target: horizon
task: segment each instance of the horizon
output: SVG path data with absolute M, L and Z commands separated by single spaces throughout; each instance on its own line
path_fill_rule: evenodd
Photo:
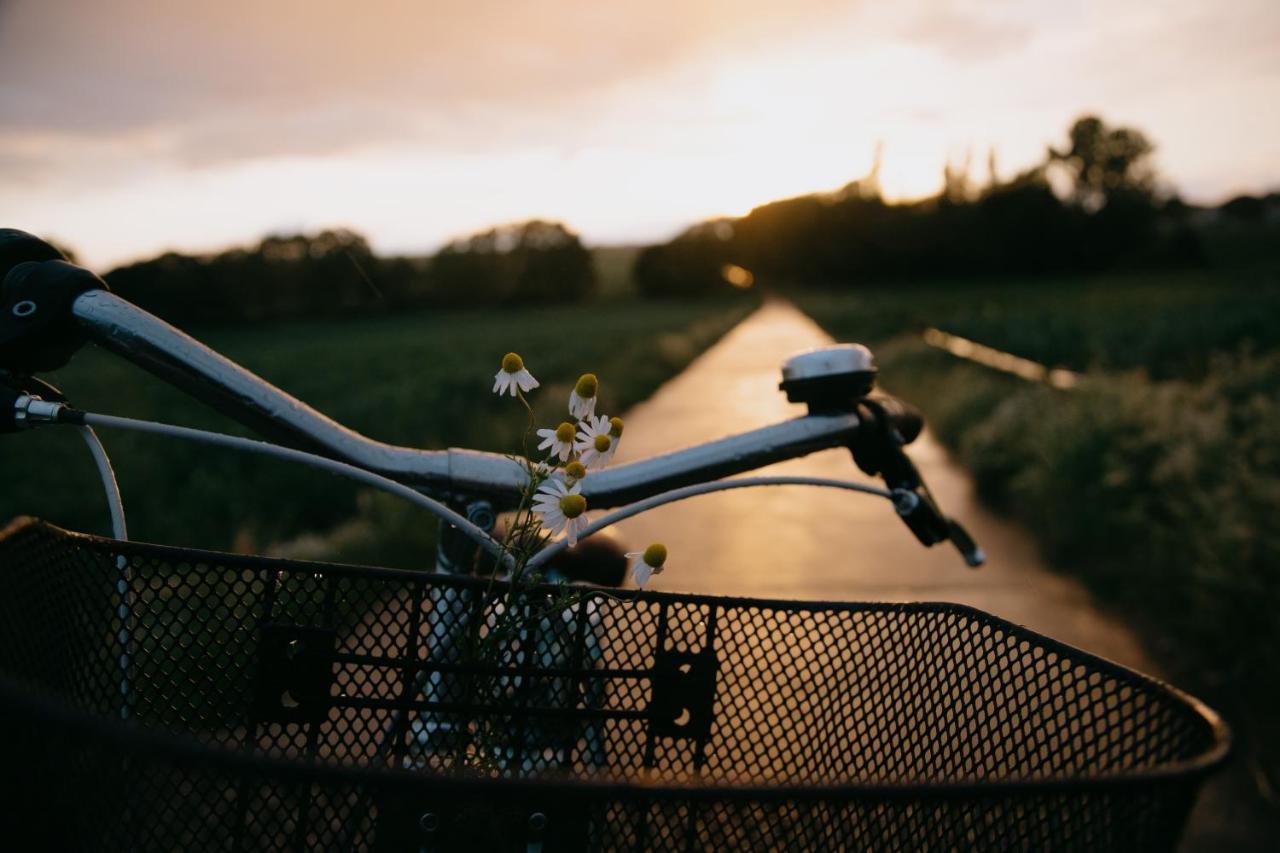
M 123 258 L 100 268 L 101 272 L 106 273 L 114 269 L 148 261 L 169 253 L 200 257 L 211 256 L 241 248 L 249 248 L 270 237 L 288 237 L 314 235 L 326 230 L 346 230 L 368 240 L 375 255 L 382 257 L 429 258 L 454 241 L 489 230 L 522 223 L 532 220 L 512 220 L 481 226 L 471 232 L 451 236 L 422 250 L 402 251 L 384 251 L 360 229 L 342 223 L 320 226 L 303 231 L 269 230 L 241 241 L 200 249 L 165 246 L 136 256 Z M 582 240 L 582 244 L 588 251 L 607 250 L 634 250 L 661 243 L 676 236 L 692 226 L 720 218 L 742 218 L 756 208 L 795 198 L 824 195 L 836 191 L 838 187 L 811 191 L 764 201 L 741 213 L 727 214 L 681 224 L 672 232 L 647 240 L 598 242 L 587 239 L 571 222 L 549 219 L 544 220 L 563 225 Z M 887 205 L 914 204 L 934 199 L 942 188 L 941 180 L 937 189 L 926 195 L 909 198 L 882 197 Z M 1211 210 L 1243 194 L 1236 193 L 1208 203 L 1184 199 L 1189 205 Z M 1252 194 L 1257 196 L 1280 195 L 1280 186 L 1270 189 L 1264 188 Z M 63 248 L 78 252 L 75 246 L 64 242 L 58 242 Z
M 919 0 L 893 7 L 808 0 L 784 11 L 762 3 L 647 4 L 643 9 L 603 8 L 568 0 L 532 8 L 450 1 L 428 10 L 406 0 L 389 0 L 355 18 L 338 0 L 257 4 L 249 0 L 176 8 L 148 0 L 111 0 L 71 11 L 65 4 L 10 0 L 0 8 L 0 223 L 40 233 L 72 247 L 89 265 L 104 269 L 169 250 L 207 254 L 269 235 L 345 227 L 365 235 L 379 254 L 426 255 L 455 238 L 502 223 L 538 218 L 565 222 L 593 247 L 661 242 L 700 220 L 742 214 L 769 201 L 832 190 L 869 171 L 877 146 L 883 144 L 882 186 L 889 201 L 925 198 L 940 188 L 943 166 L 970 157 L 981 180 L 990 148 L 1005 179 L 1037 161 L 1079 114 L 1091 113 L 1149 134 L 1163 186 L 1200 205 L 1280 187 L 1280 114 L 1270 103 L 1280 83 L 1280 6 L 1261 0 L 1237 4 L 1229 16 L 1207 0 L 1175 0 L 1152 10 L 1142 2 L 985 3 Z

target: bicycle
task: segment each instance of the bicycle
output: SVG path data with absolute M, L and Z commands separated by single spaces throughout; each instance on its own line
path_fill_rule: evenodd
M 337 424 L 125 300 L 36 237 L 0 231 L 0 430 L 79 428 L 95 457 L 112 507 L 113 539 L 68 532 L 28 518 L 0 533 L 0 686 L 9 810 L 1 828 L 44 849 L 504 849 L 1167 848 L 1175 845 L 1199 785 L 1229 754 L 1229 732 L 1214 711 L 1170 686 L 965 606 L 946 604 L 828 604 L 612 590 L 548 610 L 549 588 L 518 589 L 502 603 L 525 614 L 518 633 L 497 658 L 478 662 L 459 653 L 458 633 L 492 624 L 492 580 L 458 574 L 475 546 L 503 559 L 491 531 L 525 486 L 527 471 L 506 457 L 466 450 L 422 451 L 376 443 Z M 292 459 L 389 491 L 439 516 L 442 534 L 436 574 L 270 559 L 129 542 L 117 490 L 94 427 L 137 429 Z M 784 364 L 782 390 L 810 414 L 765 428 L 592 474 L 583 487 L 593 508 L 622 507 L 592 524 L 587 533 L 663 503 L 732 488 L 804 485 L 864 492 L 886 500 L 923 546 L 951 542 L 972 567 L 982 563 L 981 549 L 940 510 L 904 450 L 923 425 L 909 405 L 875 394 L 871 353 L 855 344 L 802 354 Z M 91 339 L 278 442 L 270 443 L 80 411 L 36 375 L 56 368 Z M 788 458 L 839 445 L 883 485 L 792 477 L 725 478 Z M 482 726 L 502 733 L 479 768 L 460 773 L 442 760 L 474 746 Z M 546 567 L 565 547 L 556 543 L 533 558 Z

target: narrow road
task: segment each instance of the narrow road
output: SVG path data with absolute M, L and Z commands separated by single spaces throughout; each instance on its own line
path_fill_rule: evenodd
M 946 513 L 959 518 L 988 554 L 987 566 L 970 571 L 950 544 L 923 549 L 883 500 L 857 494 L 800 487 L 748 489 L 701 497 L 650 512 L 617 526 L 622 542 L 637 547 L 659 540 L 669 546 L 668 568 L 649 584 L 659 590 L 806 600 L 952 601 L 968 604 L 1140 671 L 1159 675 L 1159 670 L 1124 623 L 1102 611 L 1079 582 L 1048 570 L 1027 532 L 979 506 L 969 476 L 956 466 L 927 431 L 908 450 Z M 782 360 L 796 352 L 833 343 L 823 330 L 788 302 L 770 301 L 627 416 L 626 436 L 618 451 L 618 462 L 638 459 L 804 414 L 804 407 L 789 404 L 778 388 Z M 1261 849 L 1266 837 L 1239 793 L 1250 785 L 1245 768 L 1238 760 L 1203 791 L 1183 837 L 1183 850 Z M 845 451 L 838 449 L 783 463 L 758 472 L 866 480 Z M 891 393 L 894 379 L 888 374 L 880 384 Z
M 801 487 L 750 489 L 708 496 L 656 510 L 618 526 L 624 542 L 635 545 L 662 540 L 670 549 L 668 569 L 651 583 L 651 588 L 686 592 L 813 600 L 955 601 L 971 605 L 1126 665 L 1152 672 L 1154 667 L 1128 629 L 1100 612 L 1081 585 L 1044 567 L 1028 534 L 977 505 L 970 481 L 926 431 L 908 450 L 945 511 L 961 520 L 988 554 L 987 566 L 970 571 L 951 546 L 920 547 L 886 501 L 867 496 Z M 804 406 L 790 405 L 778 388 L 781 362 L 795 352 L 832 343 L 830 336 L 788 302 L 769 302 L 627 416 L 626 436 L 618 451 L 618 461 L 629 461 L 804 414 Z M 770 467 L 761 473 L 865 479 L 845 450 L 831 450 Z M 892 376 L 882 376 L 883 385 L 892 390 Z

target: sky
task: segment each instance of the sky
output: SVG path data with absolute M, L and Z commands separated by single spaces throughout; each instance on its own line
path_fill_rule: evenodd
M 1275 0 L 899 0 L 895 3 L 819 0 L 650 0 L 639 2 L 444 0 L 217 0 L 0 0 L 0 223 L 57 239 L 99 268 L 164 250 L 209 251 L 274 233 L 347 226 L 364 233 L 379 252 L 422 253 L 485 226 L 537 217 L 563 220 L 593 245 L 663 240 L 701 218 L 742 213 L 773 199 L 839 187 L 867 172 L 878 144 L 883 147 L 882 186 L 891 198 L 919 197 L 939 187 L 944 162 L 972 156 L 975 177 L 985 178 L 988 149 L 1006 176 L 1041 159 L 1047 145 L 1061 144 L 1071 120 L 1086 112 L 1141 129 L 1157 143 L 1156 164 L 1169 187 L 1202 204 L 1280 187 L 1280 3 Z

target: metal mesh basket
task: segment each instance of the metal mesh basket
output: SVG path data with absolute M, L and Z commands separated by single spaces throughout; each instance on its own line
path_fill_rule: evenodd
M 115 542 L 22 520 L 0 536 L 0 655 L 8 835 L 31 840 L 25 849 L 180 850 L 487 850 L 674 849 L 1169 848 L 1175 844 L 1200 782 L 1227 755 L 1227 732 L 1212 711 L 1163 684 L 966 607 L 943 604 L 811 604 L 649 593 L 608 593 L 554 607 L 545 590 L 503 598 L 517 625 L 485 658 L 466 651 L 500 621 L 483 582 L 402 571 L 292 562 Z

